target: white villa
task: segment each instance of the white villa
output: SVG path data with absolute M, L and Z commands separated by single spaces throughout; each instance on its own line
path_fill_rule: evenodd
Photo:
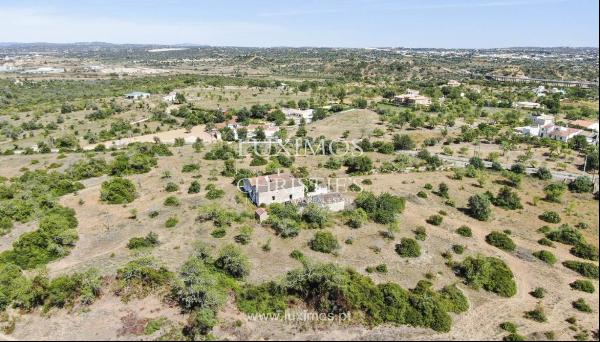
M 314 111 L 313 109 L 305 109 L 305 110 L 293 108 L 282 108 L 281 110 L 285 115 L 288 120 L 293 119 L 296 125 L 299 125 L 302 119 L 304 119 L 306 123 L 308 123 L 312 122 Z
M 394 96 L 394 101 L 397 105 L 410 106 L 428 106 L 432 103 L 430 98 L 422 95 L 420 95 L 419 91 L 415 90 L 408 89 L 406 93 L 401 95 Z
M 557 126 L 552 124 L 540 127 L 540 137 L 547 137 L 551 139 L 560 141 L 567 142 L 574 137 L 578 135 L 583 133 L 583 131 L 579 129 Z

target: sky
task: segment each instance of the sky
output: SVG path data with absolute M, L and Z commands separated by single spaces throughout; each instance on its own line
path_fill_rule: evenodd
M 0 42 L 43 42 L 62 43 L 98 41 L 116 43 L 169 44 L 201 44 L 221 46 L 244 46 L 267 47 L 271 46 L 364 47 L 463 48 L 483 48 L 529 46 L 546 46 L 599 47 L 599 0 L 306 0 L 302 1 L 280 0 L 77 0 L 36 1 L 32 0 L 0 0 Z

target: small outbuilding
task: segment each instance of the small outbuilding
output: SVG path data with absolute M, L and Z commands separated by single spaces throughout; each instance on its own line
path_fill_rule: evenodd
M 261 223 L 267 220 L 268 218 L 268 213 L 266 209 L 264 208 L 259 208 L 255 210 L 255 217 L 258 222 Z

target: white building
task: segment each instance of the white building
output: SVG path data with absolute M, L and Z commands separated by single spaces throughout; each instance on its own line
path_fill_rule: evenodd
M 64 73 L 65 69 L 61 67 L 38 67 L 40 68 L 24 70 L 23 69 L 22 73 L 31 74 L 47 74 Z
M 525 101 L 521 101 L 519 102 L 515 102 L 513 105 L 513 107 L 517 108 L 528 109 L 537 109 L 541 108 L 541 104 L 534 102 Z
M 544 126 L 546 125 L 553 124 L 555 119 L 553 115 L 541 114 L 533 114 L 528 117 L 532 120 L 534 125 Z
M 572 126 L 577 127 L 587 130 L 598 132 L 599 130 L 599 124 L 600 123 L 587 120 L 575 120 L 570 122 L 571 127 Z
M 345 200 L 341 194 L 332 192 L 333 193 L 324 193 L 316 194 L 311 196 L 307 196 L 304 200 L 304 204 L 302 205 L 307 205 L 311 203 L 314 203 L 322 207 L 327 209 L 332 212 L 337 212 L 341 211 L 345 209 Z
M 542 126 L 540 130 L 540 137 L 546 137 L 558 141 L 567 142 L 574 137 L 578 135 L 583 133 L 583 131 L 579 129 L 558 126 L 551 124 L 550 125 Z
M 538 97 L 542 97 L 546 96 L 547 90 L 544 85 L 541 85 L 536 88 L 533 89 L 533 91 L 536 95 Z
M 147 98 L 151 95 L 149 93 L 136 91 L 124 95 L 126 99 L 134 100 L 145 99 L 143 98 Z
M 308 123 L 312 122 L 314 111 L 313 109 L 304 109 L 306 110 L 291 108 L 282 108 L 281 110 L 284 114 L 288 120 L 293 119 L 296 125 L 300 124 L 301 120 L 304 119 L 306 123 Z
M 394 101 L 397 105 L 410 106 L 430 106 L 432 102 L 430 98 L 422 95 L 420 95 L 419 91 L 408 89 L 405 94 L 395 96 Z
M 269 205 L 273 203 L 283 203 L 298 200 L 304 198 L 304 189 L 305 187 L 301 180 L 296 178 L 290 174 L 285 173 L 262 176 L 243 180 L 243 188 L 255 205 L 259 206 L 264 204 Z
M 176 92 L 172 92 L 167 95 L 162 97 L 162 100 L 165 102 L 169 103 L 173 103 L 175 102 L 177 97 L 177 93 Z
M 541 126 L 537 125 L 535 126 L 531 126 L 517 127 L 514 129 L 516 133 L 519 133 L 523 135 L 530 136 L 540 136 L 540 127 Z

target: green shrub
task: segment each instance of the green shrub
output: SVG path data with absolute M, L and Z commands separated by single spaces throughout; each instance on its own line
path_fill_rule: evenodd
M 175 216 L 171 216 L 173 217 L 169 217 L 165 222 L 165 227 L 168 228 L 172 228 L 176 226 L 179 222 L 178 218 Z
M 127 179 L 118 177 L 115 177 L 102 183 L 101 190 L 100 199 L 104 202 L 111 204 L 122 204 L 129 203 L 133 202 L 136 196 L 136 188 L 133 182 Z
M 553 241 L 562 243 L 570 245 L 576 245 L 585 243 L 585 239 L 581 233 L 577 230 L 568 225 L 563 225 L 555 230 L 550 231 L 546 235 L 547 238 Z
M 592 309 L 590 305 L 582 298 L 578 298 L 576 301 L 572 302 L 573 307 L 577 310 L 583 312 L 587 313 L 591 313 L 592 311 Z
M 516 245 L 508 235 L 502 232 L 494 231 L 486 236 L 486 242 L 491 245 L 506 251 L 513 251 L 516 249 Z
M 510 333 L 510 334 L 504 337 L 503 336 L 503 341 L 525 341 L 525 337 L 517 333 Z
M 443 222 L 443 218 L 441 215 L 433 214 L 435 215 L 431 215 L 426 221 L 428 223 L 435 226 L 439 226 Z
M 173 182 L 168 182 L 165 187 L 165 191 L 168 192 L 175 192 L 179 190 L 179 185 Z
M 196 163 L 190 163 L 192 164 L 187 164 L 183 165 L 182 170 L 183 173 L 188 173 L 200 170 L 200 165 Z
M 188 189 L 188 194 L 192 194 L 199 193 L 201 189 L 200 183 L 197 181 L 192 181 Z
M 77 303 L 77 299 L 82 304 L 89 305 L 100 296 L 102 283 L 101 278 L 96 271 L 92 269 L 84 273 L 77 273 L 70 275 L 65 275 L 52 279 L 49 283 L 44 295 L 44 309 L 47 310 L 52 307 L 62 308 L 63 307 L 70 307 Z
M 599 257 L 599 253 L 598 248 L 593 245 L 585 243 L 576 243 L 570 250 L 571 254 L 580 258 L 594 261 L 598 261 Z
M 456 244 L 452 246 L 452 250 L 457 254 L 463 254 L 465 247 L 462 245 L 461 245 Z
M 351 210 L 344 212 L 344 216 L 346 220 L 345 223 L 350 227 L 356 229 L 362 227 L 363 224 L 367 222 L 368 218 L 368 216 L 366 212 L 361 208 L 356 208 L 358 209 Z
M 225 245 L 221 250 L 218 257 L 215 261 L 215 266 L 221 269 L 234 278 L 242 279 L 248 275 L 250 271 L 250 263 L 247 257 L 243 254 L 239 248 L 233 245 Z
M 0 263 L 12 263 L 24 269 L 31 269 L 48 263 L 69 254 L 78 238 L 76 228 L 78 224 L 74 209 L 58 206 L 46 211 L 44 215 L 40 220 L 38 224 L 38 230 L 22 234 L 17 240 L 13 242 L 12 249 L 6 250 L 0 254 Z
M 246 245 L 250 243 L 251 240 L 252 228 L 248 226 L 244 226 L 240 228 L 240 234 L 239 234 L 234 237 L 234 241 L 242 245 Z
M 565 261 L 561 264 L 566 267 L 576 272 L 585 277 L 590 278 L 599 279 L 599 267 L 592 263 L 587 262 L 571 261 Z
M 146 257 L 134 260 L 126 264 L 117 270 L 117 277 L 116 294 L 120 296 L 125 301 L 135 298 L 142 298 L 155 291 L 167 286 L 173 279 L 173 274 L 165 268 L 159 265 L 151 258 Z
M 365 192 L 360 193 L 355 200 L 355 205 L 359 208 L 363 209 L 372 220 L 381 224 L 388 224 L 396 221 L 396 215 L 404 211 L 405 205 L 405 199 L 388 193 L 383 193 L 377 196 L 370 192 Z
M 403 238 L 400 244 L 396 244 L 395 249 L 396 253 L 397 253 L 402 257 L 420 257 L 421 253 L 420 247 L 416 240 L 408 238 Z
M 298 222 L 291 219 L 286 218 L 282 219 L 275 217 L 269 218 L 269 222 L 277 234 L 283 238 L 291 238 L 297 236 L 299 233 L 301 228 Z
M 7 217 L 0 217 L 0 236 L 2 236 L 8 233 L 12 230 L 13 226 L 13 223 L 11 219 Z
M 568 187 L 571 192 L 580 193 L 589 193 L 593 192 L 594 186 L 594 184 L 591 178 L 587 176 L 581 176 L 576 178 L 576 179 L 569 183 Z
M 458 234 L 464 237 L 472 237 L 472 232 L 470 227 L 466 226 L 461 226 L 456 230 L 457 234 Z
M 539 250 L 541 251 L 534 252 L 533 255 L 537 258 L 548 264 L 552 265 L 556 263 L 557 260 L 554 254 L 549 251 L 543 250 Z
M 539 306 L 535 309 L 530 311 L 525 312 L 524 318 L 530 319 L 540 323 L 547 322 L 547 318 L 544 311 L 543 307 Z
M 514 280 L 513 274 L 509 267 L 501 260 L 497 258 L 480 256 L 473 257 L 469 256 L 461 263 L 456 266 L 457 273 L 460 277 L 464 278 L 466 283 L 476 289 L 482 288 L 486 290 L 497 294 L 504 297 L 513 297 L 516 293 L 516 284 Z
M 517 326 L 512 322 L 504 322 L 499 325 L 499 326 L 501 329 L 511 333 L 516 333 L 517 331 Z
M 319 231 L 321 232 L 316 232 L 313 238 L 309 243 L 310 248 L 313 250 L 324 253 L 332 253 L 336 251 L 336 250 L 340 248 L 339 244 L 336 238 L 332 233 L 325 231 Z
M 541 287 L 538 287 L 529 293 L 532 297 L 539 299 L 541 299 L 545 297 L 546 291 L 545 289 Z
M 236 302 L 239 310 L 247 314 L 252 314 L 263 313 L 261 314 L 274 313 L 283 314 L 288 306 L 288 302 L 295 297 L 288 295 L 284 286 L 271 281 L 260 285 L 255 285 L 247 284 L 236 292 Z
M 180 205 L 180 202 L 178 198 L 174 196 L 168 196 L 164 201 L 163 205 L 164 204 L 166 206 L 176 207 Z
M 164 317 L 160 317 L 158 318 L 149 320 L 144 328 L 144 334 L 147 335 L 151 335 L 158 331 L 166 324 L 168 320 Z
M 322 207 L 315 203 L 311 203 L 307 205 L 302 213 L 302 219 L 307 223 L 310 228 L 323 228 L 327 224 L 329 217 L 329 213 L 327 209 Z
M 569 284 L 571 288 L 577 290 L 582 291 L 588 293 L 594 293 L 595 289 L 594 285 L 591 281 L 587 280 L 575 280 L 575 281 Z
M 558 203 L 560 202 L 562 196 L 566 190 L 568 188 L 562 183 L 552 183 L 544 187 L 544 191 L 546 195 L 545 198 L 548 201 Z
M 553 211 L 546 211 L 539 215 L 539 219 L 549 223 L 560 223 L 561 219 L 560 215 L 557 212 Z
M 154 247 L 160 244 L 159 239 L 158 241 L 158 236 L 156 233 L 150 232 L 144 237 L 135 237 L 130 239 L 127 245 L 128 249 L 136 249 L 143 248 Z
M 217 144 L 212 144 L 211 150 L 205 154 L 204 158 L 208 160 L 225 160 L 234 159 L 238 157 L 238 153 L 235 148 L 231 146 L 226 143 L 219 143 Z
M 497 196 L 493 200 L 493 204 L 499 207 L 510 210 L 522 209 L 523 207 L 520 201 L 520 199 L 516 192 L 505 186 L 501 188 Z
M 372 170 L 373 166 L 373 162 L 368 156 L 364 155 L 360 155 L 358 156 L 354 156 L 347 158 L 344 162 L 344 164 L 347 168 L 347 174 L 363 174 L 367 173 Z
M 486 195 L 481 194 L 477 194 L 470 197 L 468 201 L 468 211 L 471 216 L 481 221 L 486 221 L 490 219 L 492 214 L 491 207 L 491 203 L 489 199 Z
M 457 288 L 449 289 L 444 293 L 431 291 L 430 284 L 420 283 L 414 290 L 408 291 L 395 284 L 390 283 L 375 285 L 372 280 L 349 269 L 344 269 L 332 264 L 316 265 L 310 264 L 303 269 L 293 270 L 287 274 L 284 283 L 287 293 L 300 298 L 311 304 L 312 308 L 318 312 L 335 314 L 351 311 L 360 311 L 364 313 L 366 320 L 372 324 L 378 324 L 386 322 L 416 326 L 428 327 L 437 331 L 448 331 L 451 326 L 451 319 L 447 312 L 450 308 L 454 312 L 461 312 L 467 304 L 466 299 L 462 293 Z
M 543 239 L 539 239 L 538 242 L 539 244 L 544 246 L 553 247 L 554 245 L 552 241 L 546 238 L 541 238 Z
M 225 303 L 228 293 L 236 284 L 233 279 L 213 266 L 210 262 L 210 256 L 206 252 L 205 247 L 200 246 L 191 258 L 186 261 L 179 272 L 178 280 L 171 290 L 171 298 L 177 302 L 184 312 L 191 312 L 200 309 L 209 309 L 215 311 Z
M 200 308 L 193 311 L 188 318 L 188 321 L 185 330 L 186 335 L 190 337 L 191 340 L 202 340 L 203 336 L 207 335 L 218 322 L 216 317 L 216 313 L 212 309 L 208 308 Z
M 550 170 L 548 168 L 544 167 L 539 167 L 535 175 L 541 180 L 548 180 L 552 179 L 552 174 Z
M 378 273 L 387 273 L 388 271 L 388 269 L 387 264 L 380 264 L 376 266 L 375 269 Z
M 205 187 L 207 191 L 206 196 L 206 198 L 211 200 L 218 199 L 223 197 L 225 193 L 224 190 L 217 188 L 213 183 L 206 185 L 206 187 Z
M 226 236 L 227 232 L 227 230 L 223 228 L 216 228 L 211 232 L 211 236 L 215 238 L 222 238 Z
M 420 241 L 424 241 L 427 237 L 427 233 L 425 228 L 426 227 L 420 226 L 416 228 L 414 232 L 415 234 L 415 239 Z

